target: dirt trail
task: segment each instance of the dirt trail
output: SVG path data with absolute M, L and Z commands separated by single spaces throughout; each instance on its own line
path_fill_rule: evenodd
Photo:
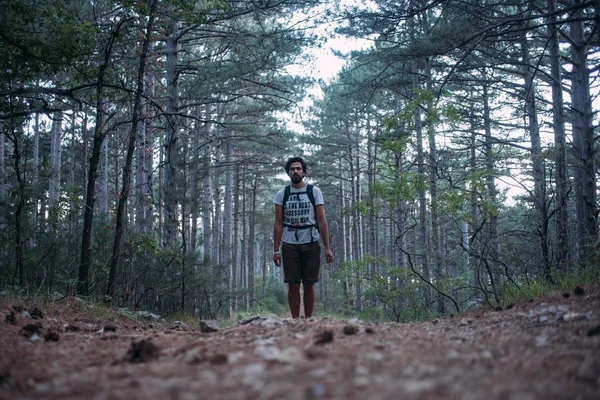
M 461 316 L 411 324 L 371 323 L 356 320 L 344 321 L 316 318 L 307 321 L 257 315 L 231 327 L 208 333 L 179 323 L 154 323 L 144 325 L 115 314 L 93 318 L 94 311 L 78 299 L 68 298 L 35 309 L 36 304 L 17 304 L 14 299 L 0 298 L 0 309 L 4 316 L 0 326 L 0 399 L 363 399 L 547 400 L 552 399 L 600 400 L 600 288 L 585 288 L 584 294 L 567 296 L 557 293 L 501 311 L 475 310 Z

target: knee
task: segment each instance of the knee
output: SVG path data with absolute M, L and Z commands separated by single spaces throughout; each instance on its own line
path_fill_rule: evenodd
M 308 293 L 309 294 L 314 293 L 314 284 L 303 284 L 303 287 L 304 293 Z
M 289 284 L 289 292 L 293 294 L 300 293 L 300 284 Z

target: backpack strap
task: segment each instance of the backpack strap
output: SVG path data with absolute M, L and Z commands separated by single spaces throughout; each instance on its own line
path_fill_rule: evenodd
M 306 189 L 306 193 L 315 211 L 315 218 L 316 216 L 316 208 L 313 190 L 313 185 L 309 184 L 307 184 Z
M 289 184 L 288 186 L 286 186 L 284 190 L 284 194 L 282 203 L 282 207 L 285 211 L 285 208 L 286 204 L 289 199 L 290 195 L 291 187 Z

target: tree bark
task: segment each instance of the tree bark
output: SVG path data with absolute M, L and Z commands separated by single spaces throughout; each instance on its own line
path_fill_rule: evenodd
M 89 295 L 89 271 L 91 264 L 92 242 L 92 233 L 95 202 L 95 189 L 97 177 L 97 173 L 102 144 L 106 135 L 104 123 L 104 113 L 102 105 L 104 100 L 105 79 L 106 71 L 109 68 L 114 42 L 119 34 L 120 30 L 127 20 L 124 19 L 118 22 L 103 53 L 103 60 L 98 69 L 96 85 L 96 113 L 92 152 L 90 157 L 88 179 L 86 194 L 86 203 L 84 209 L 84 216 L 82 240 L 81 255 L 78 278 L 76 290 L 80 294 L 85 295 Z
M 51 134 L 50 163 L 49 185 L 48 198 L 48 205 L 52 208 L 58 201 L 60 192 L 61 170 L 61 149 L 63 125 L 63 115 L 62 110 L 54 114 L 52 125 Z M 55 217 L 58 214 L 54 213 Z
M 545 168 L 543 159 L 535 95 L 536 88 L 534 81 L 533 69 L 530 64 L 528 39 L 526 33 L 526 28 L 521 31 L 521 55 L 523 67 L 525 112 L 528 124 L 528 128 L 531 144 L 531 153 L 533 169 L 534 189 L 533 201 L 536 212 L 537 227 L 536 232 L 540 245 L 540 258 L 538 261 L 541 266 L 545 280 L 552 284 L 553 278 L 549 256 L 548 239 L 548 212 L 546 198 Z
M 548 8 L 548 15 L 549 55 L 551 71 L 552 104 L 555 156 L 554 155 L 556 174 L 556 193 L 555 197 L 557 242 L 556 247 L 556 267 L 559 272 L 564 273 L 570 264 L 571 256 L 570 252 L 569 215 L 569 179 L 567 173 L 567 161 L 564 105 L 562 83 L 558 28 L 556 24 L 556 0 L 547 0 Z
M 179 150 L 180 146 L 178 142 L 179 138 L 179 127 L 177 115 L 178 111 L 178 74 L 176 70 L 178 63 L 179 56 L 178 43 L 179 40 L 178 23 L 174 23 L 166 38 L 166 111 L 167 115 L 166 119 L 164 151 L 165 151 L 164 188 L 164 214 L 162 246 L 166 248 L 170 247 L 174 247 L 177 241 L 177 231 L 178 227 L 177 214 L 177 210 L 179 198 Z
M 112 297 L 115 291 L 115 283 L 119 264 L 122 245 L 122 240 L 126 223 L 125 210 L 129 194 L 132 177 L 132 171 L 133 159 L 138 131 L 139 118 L 141 114 L 142 102 L 142 97 L 144 90 L 144 79 L 146 72 L 146 62 L 148 54 L 150 39 L 155 16 L 156 5 L 158 0 L 152 0 L 146 25 L 145 33 L 141 47 L 133 108 L 132 109 L 132 123 L 130 131 L 125 163 L 124 165 L 122 187 L 119 198 L 117 208 L 115 234 L 112 254 L 106 293 L 107 296 Z
M 594 131 L 589 78 L 589 72 L 587 62 L 587 40 L 584 34 L 584 10 L 581 0 L 577 0 L 576 4 L 581 6 L 574 13 L 570 27 L 571 38 L 575 42 L 571 44 L 571 57 L 573 62 L 572 79 L 572 88 L 573 138 L 576 178 L 575 193 L 578 230 L 578 264 L 583 269 L 595 266 L 596 243 L 598 236 L 598 228 L 597 224 L 598 210 L 596 196 L 596 171 L 594 145 Z

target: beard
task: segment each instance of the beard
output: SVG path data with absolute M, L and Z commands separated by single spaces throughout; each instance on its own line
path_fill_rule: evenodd
M 297 175 L 293 175 L 291 178 L 291 181 L 295 184 L 299 184 L 302 180 L 303 178 L 301 176 Z

